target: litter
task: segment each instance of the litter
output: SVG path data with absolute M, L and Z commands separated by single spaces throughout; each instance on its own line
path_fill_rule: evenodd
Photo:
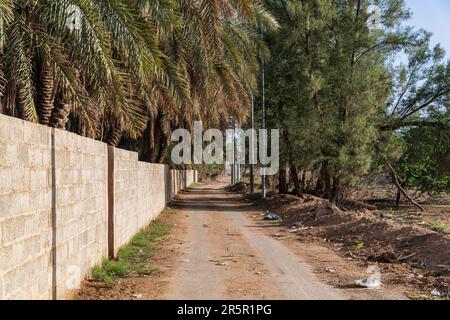
M 358 280 L 354 283 L 357 285 L 361 287 L 370 288 L 377 288 L 381 286 L 381 282 L 379 280 L 375 279 L 364 279 L 362 280 Z
M 437 297 L 441 297 L 445 296 L 445 293 L 438 291 L 440 290 L 435 289 L 431 291 L 431 295 Z
M 264 220 L 269 221 L 277 221 L 281 220 L 281 217 L 278 215 L 273 213 L 267 212 L 268 213 L 264 216 Z
M 141 294 L 133 294 L 132 298 L 133 296 L 133 298 L 138 300 L 142 298 L 144 296 Z

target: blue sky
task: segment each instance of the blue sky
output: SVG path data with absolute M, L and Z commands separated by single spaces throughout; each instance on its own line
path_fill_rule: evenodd
M 412 19 L 407 23 L 418 28 L 422 28 L 433 33 L 432 43 L 433 45 L 439 43 L 445 48 L 448 57 L 450 57 L 450 0 L 406 0 L 406 4 L 411 10 L 413 14 Z

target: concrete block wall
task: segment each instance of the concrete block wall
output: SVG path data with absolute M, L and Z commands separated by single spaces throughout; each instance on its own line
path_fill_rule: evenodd
M 34 124 L 0 114 L 0 299 L 36 299 L 45 300 L 66 297 L 75 288 L 94 266 L 107 256 L 111 247 L 108 236 L 113 239 L 114 251 L 127 242 L 142 228 L 155 219 L 178 192 L 197 181 L 197 173 L 191 170 L 185 171 L 169 170 L 168 166 L 139 162 L 136 153 L 114 148 L 112 163 L 114 170 L 110 172 L 111 155 L 106 144 L 64 131 Z M 114 224 L 112 236 L 108 226 L 112 206 Z M 113 180 L 113 194 L 109 194 L 109 180 Z M 114 206 L 107 205 L 112 198 Z
M 166 185 L 167 181 L 165 177 L 168 171 L 168 167 L 164 165 L 154 164 L 139 162 L 137 153 L 118 149 L 114 149 L 114 250 L 116 254 L 120 247 L 127 243 L 137 232 L 147 225 L 159 215 L 165 207 L 167 203 L 166 194 Z
M 194 170 L 183 170 L 185 171 L 177 170 L 170 170 L 169 177 L 170 182 L 168 184 L 170 188 L 169 195 L 171 201 L 175 195 L 176 196 L 181 190 L 183 190 L 193 185 L 196 182 L 198 182 L 198 172 Z
M 86 274 L 107 255 L 107 156 L 107 146 L 103 143 L 76 135 L 65 131 L 55 130 L 54 136 L 55 146 L 55 201 L 56 218 L 55 223 L 56 249 L 56 274 L 57 286 L 56 290 L 57 298 L 62 299 L 69 290 L 78 286 L 82 275 Z
M 51 150 L 51 131 L 45 127 L 28 123 L 20 120 L 0 115 L 0 299 L 47 299 L 51 298 L 52 278 L 52 261 L 51 257 L 52 241 L 51 223 L 52 209 Z

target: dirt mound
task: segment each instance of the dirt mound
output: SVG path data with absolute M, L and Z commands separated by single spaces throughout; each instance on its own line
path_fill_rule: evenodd
M 382 217 L 379 212 L 366 210 L 355 211 L 343 211 L 328 201 L 311 196 L 306 196 L 305 199 L 298 198 L 280 202 L 277 198 L 273 197 L 265 202 L 269 208 L 283 218 L 283 224 L 297 232 L 300 240 L 305 241 L 321 241 L 340 248 L 341 252 L 350 257 L 376 263 L 388 264 L 396 268 L 405 278 L 410 277 L 414 270 L 426 275 L 434 275 L 434 277 L 421 285 L 436 286 L 442 288 L 447 288 L 450 281 L 450 238 L 446 234 L 436 232 L 423 228 L 399 223 Z

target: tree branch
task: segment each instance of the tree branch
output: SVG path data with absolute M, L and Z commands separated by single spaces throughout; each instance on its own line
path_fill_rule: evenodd
M 407 127 L 428 127 L 439 128 L 443 130 L 450 130 L 450 125 L 445 124 L 445 123 L 434 121 L 423 121 L 419 120 L 417 121 L 400 121 L 396 123 L 382 125 L 378 127 L 382 131 L 392 131 Z
M 389 162 L 387 165 L 388 170 L 389 170 L 394 182 L 398 189 L 412 204 L 418 208 L 423 212 L 425 211 L 424 207 L 417 203 L 413 198 L 408 195 L 405 189 L 401 186 L 399 177 L 397 173 L 393 167 Z

